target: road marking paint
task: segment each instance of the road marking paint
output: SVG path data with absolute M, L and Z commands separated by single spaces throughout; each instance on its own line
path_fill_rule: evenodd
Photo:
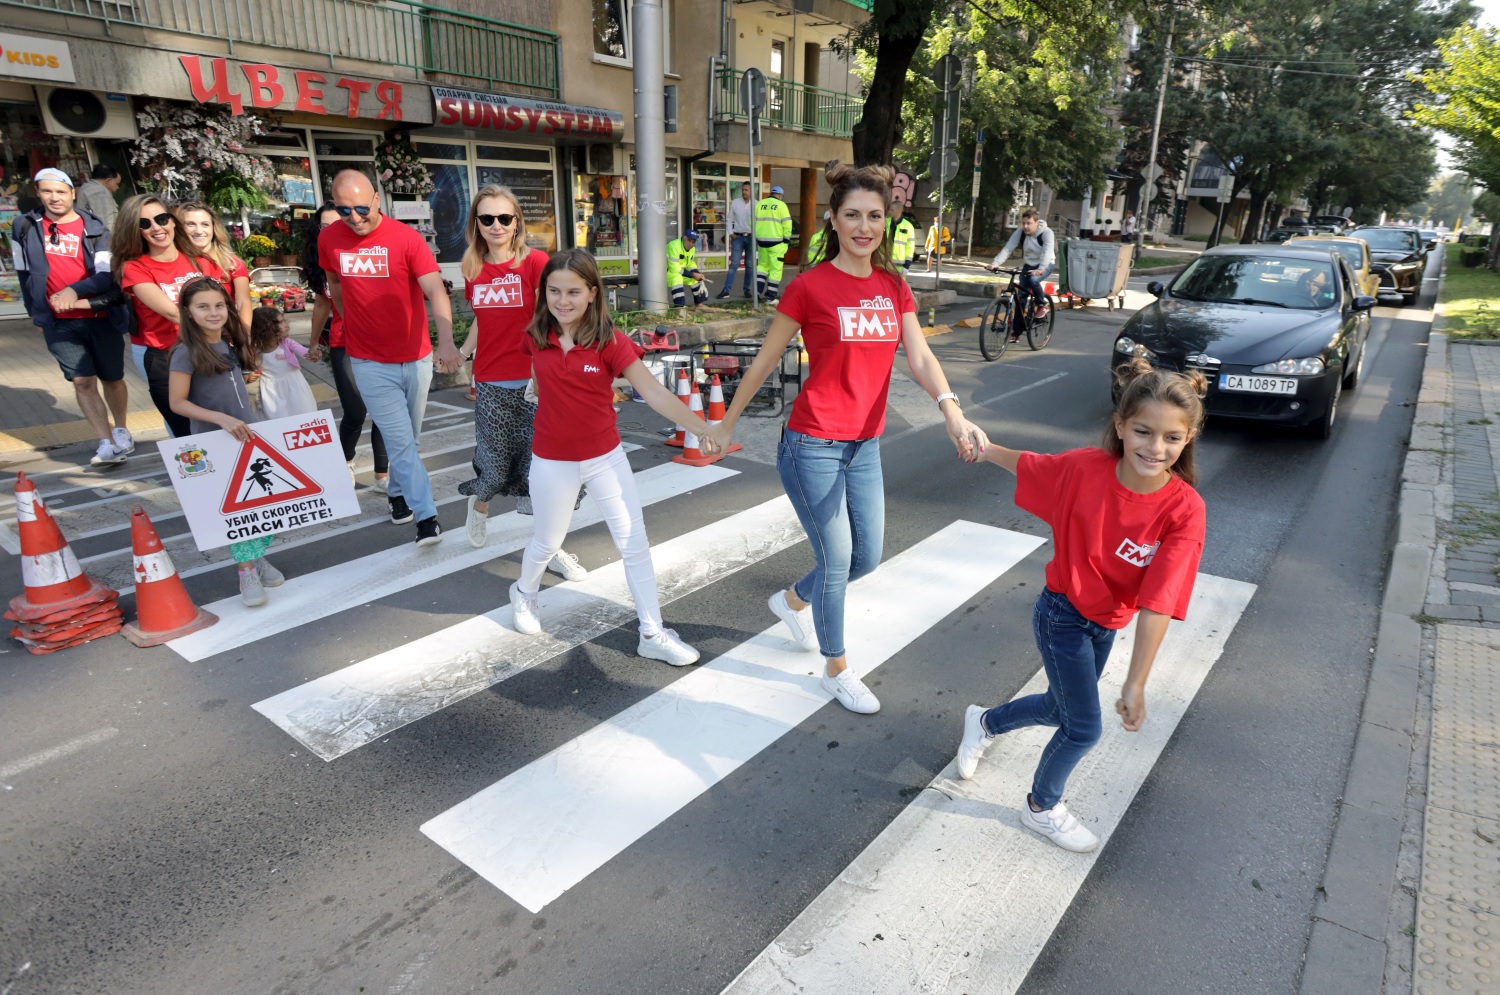
M 488 545 L 475 550 L 456 530 L 434 547 L 418 548 L 406 540 L 397 548 L 387 549 L 300 576 L 289 577 L 267 605 L 250 610 L 236 596 L 203 606 L 220 617 L 218 624 L 166 643 L 187 660 L 197 662 L 209 657 L 511 553 L 524 548 L 532 533 L 531 518 L 513 511 L 490 518 Z M 634 474 L 642 507 L 736 476 L 739 472 L 717 465 L 701 468 L 666 462 Z M 574 530 L 603 521 L 594 502 L 587 497 L 571 521 Z M 461 494 L 440 503 L 466 500 Z
M 780 623 L 425 823 L 421 832 L 528 910 L 540 910 L 831 701 L 814 674 L 822 658 L 791 647 Z M 862 676 L 868 674 L 1027 556 L 1045 541 L 1037 537 L 959 520 L 902 553 L 848 588 L 847 621 L 851 666 Z
M 1149 718 L 1141 733 L 1127 734 L 1106 706 L 1104 737 L 1069 778 L 1069 809 L 1101 837 L 1101 850 L 1085 855 L 1069 853 L 1019 827 L 1018 818 L 1039 754 L 1054 730 L 1042 727 L 1018 731 L 995 740 L 972 781 L 958 781 L 952 762 L 724 991 L 721 995 L 778 995 L 791 991 L 903 995 L 911 993 L 1010 995 L 1020 986 L 1156 762 L 1252 597 L 1255 585 L 1200 574 L 1187 621 L 1173 624 L 1153 666 L 1148 692 Z M 1128 665 L 1134 623 L 1119 636 L 1099 689 L 1103 703 L 1115 702 Z M 1040 671 L 1018 696 L 1043 692 L 1048 682 Z M 955 750 L 961 730 L 962 709 L 952 717 Z
M 106 727 L 11 762 L 0 767 L 0 781 L 7 781 L 20 774 L 111 740 L 118 735 L 119 729 L 111 727 Z
M 325 760 L 334 759 L 632 621 L 637 617 L 620 560 L 593 571 L 582 582 L 556 585 L 541 592 L 544 634 L 525 636 L 511 629 L 512 609 L 507 604 L 257 703 L 251 706 Z M 789 500 L 784 496 L 651 547 L 662 606 L 718 582 L 741 569 L 806 539 Z M 522 525 L 520 544 L 529 540 L 529 526 Z
M 1059 372 L 1038 381 L 1006 391 L 993 397 L 974 401 L 975 405 L 986 406 L 1061 379 L 1067 376 L 1067 372 Z

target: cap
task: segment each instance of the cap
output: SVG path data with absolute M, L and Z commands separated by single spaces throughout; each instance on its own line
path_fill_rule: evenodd
M 785 194 L 784 188 L 779 185 L 773 185 L 770 189 L 770 194 Z
M 699 240 L 700 236 L 698 232 L 694 230 L 689 230 L 684 233 L 683 238 L 688 239 Z
M 75 185 L 72 180 L 63 170 L 53 167 L 48 167 L 38 171 L 33 178 L 33 183 L 38 183 L 45 180 L 50 181 L 62 182 L 71 188 Z

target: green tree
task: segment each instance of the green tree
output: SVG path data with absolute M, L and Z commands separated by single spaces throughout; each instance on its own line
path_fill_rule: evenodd
M 1455 158 L 1460 167 L 1491 193 L 1500 193 L 1500 34 L 1494 30 L 1461 27 L 1438 43 L 1443 65 L 1423 73 L 1421 80 L 1434 99 L 1432 103 L 1418 103 L 1410 112 L 1415 120 L 1448 133 L 1459 140 Z M 1492 238 L 1489 264 L 1495 267 L 1500 249 L 1500 238 Z
M 1466 175 L 1451 171 L 1433 181 L 1424 199 L 1413 203 L 1410 208 L 1410 213 L 1417 217 L 1430 220 L 1435 223 L 1452 226 L 1462 226 L 1465 220 L 1472 216 L 1474 197 L 1472 182 Z

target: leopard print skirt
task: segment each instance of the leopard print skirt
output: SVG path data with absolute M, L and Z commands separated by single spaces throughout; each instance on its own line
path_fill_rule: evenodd
M 498 495 L 515 497 L 517 512 L 526 515 L 532 514 L 528 480 L 532 451 L 533 424 L 537 407 L 524 399 L 525 389 L 503 387 L 495 383 L 476 383 L 474 479 L 459 484 L 458 492 L 487 504 Z

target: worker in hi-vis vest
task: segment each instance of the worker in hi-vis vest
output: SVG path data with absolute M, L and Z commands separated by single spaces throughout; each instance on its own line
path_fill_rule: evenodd
M 784 189 L 778 185 L 770 187 L 769 195 L 757 203 L 754 221 L 754 235 L 756 240 L 758 260 L 757 290 L 766 302 L 775 301 L 779 295 L 784 256 L 791 241 L 793 228 L 790 212 L 784 201 Z
M 831 211 L 827 211 L 819 225 L 808 241 L 807 249 L 801 264 L 802 269 L 810 269 L 826 259 L 826 239 L 828 227 L 828 223 L 831 218 Z
M 892 264 L 901 269 L 904 275 L 914 262 L 916 247 L 916 234 L 915 227 L 909 218 L 904 217 L 904 204 L 897 199 L 893 204 L 891 213 L 887 219 L 887 238 L 890 243 L 889 251 Z
M 681 237 L 671 241 L 666 245 L 667 267 L 667 282 L 672 306 L 683 308 L 686 304 L 686 286 L 691 283 L 694 304 L 703 305 L 708 300 L 708 290 L 696 261 L 696 246 L 700 236 L 696 231 L 689 230 Z

